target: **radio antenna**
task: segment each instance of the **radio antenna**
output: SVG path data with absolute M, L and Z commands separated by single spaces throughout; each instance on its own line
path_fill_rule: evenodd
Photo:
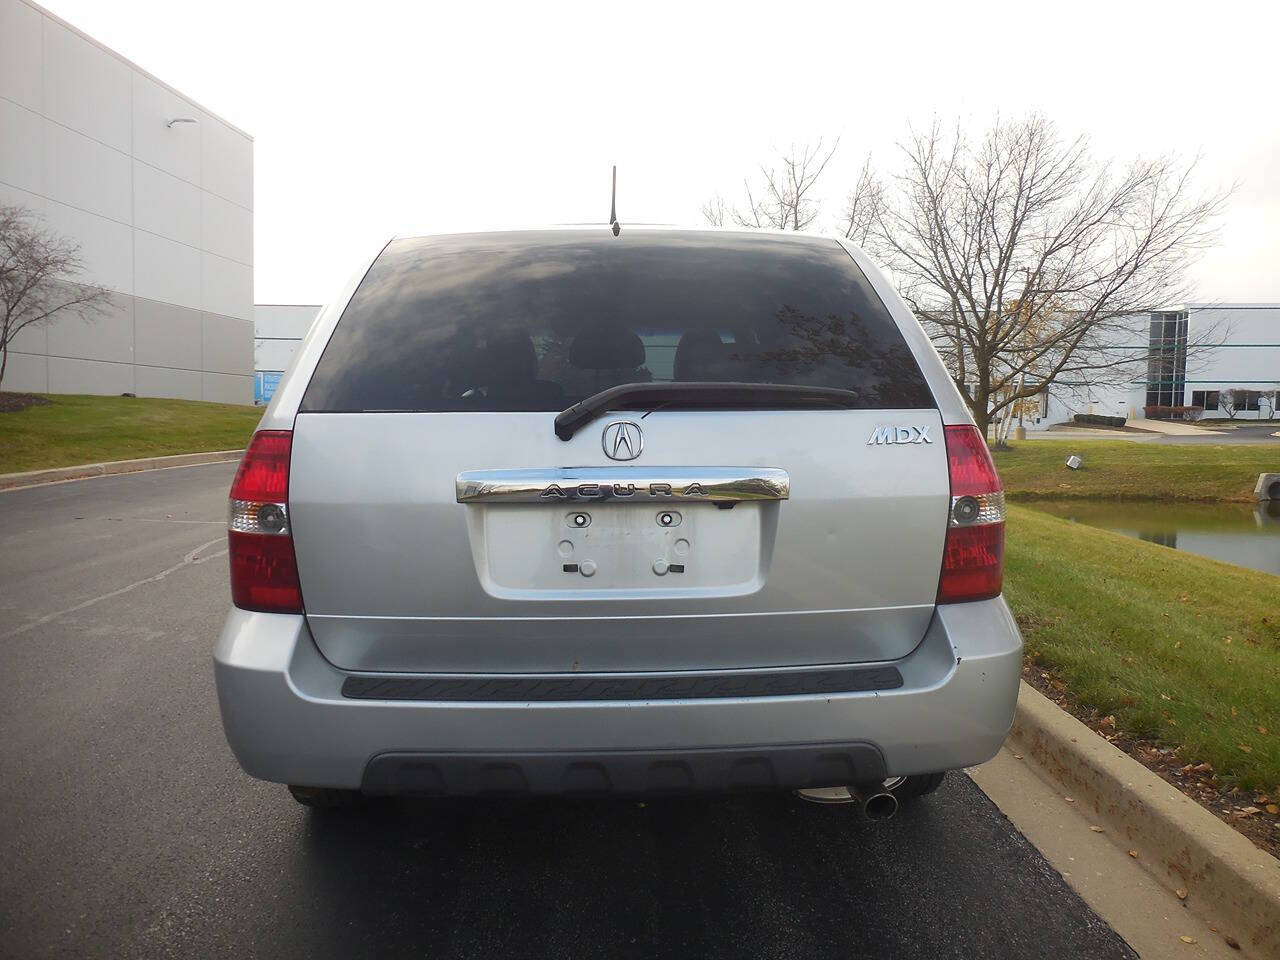
M 616 164 L 612 169 L 612 184 L 611 203 L 610 226 L 615 237 L 619 235 L 621 228 L 620 224 L 616 215 Z

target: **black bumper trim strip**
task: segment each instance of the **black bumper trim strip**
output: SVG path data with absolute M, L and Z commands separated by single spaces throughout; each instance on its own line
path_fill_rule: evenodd
M 887 776 L 883 755 L 875 745 L 861 741 L 845 742 L 631 751 L 486 753 L 401 752 L 379 754 L 369 761 L 362 780 L 362 791 L 369 795 L 412 796 L 646 795 L 826 787 L 881 781 Z
M 722 674 L 692 674 L 659 676 L 499 677 L 443 677 L 367 675 L 349 675 L 342 684 L 342 696 L 351 699 L 372 700 L 473 702 L 534 702 L 697 699 L 786 696 L 880 691 L 898 689 L 904 682 L 896 666 L 877 666 Z

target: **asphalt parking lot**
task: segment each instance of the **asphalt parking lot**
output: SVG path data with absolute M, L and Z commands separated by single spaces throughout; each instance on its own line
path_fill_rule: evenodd
M 354 815 L 316 815 L 296 805 L 281 786 L 253 781 L 240 772 L 222 739 L 209 655 L 226 608 L 225 497 L 235 465 L 216 464 L 0 492 L 0 863 L 0 955 L 11 957 L 255 956 L 296 957 L 418 956 L 611 957 L 1121 958 L 1135 956 L 966 776 L 953 776 L 935 796 L 884 825 L 865 823 L 850 806 L 821 807 L 782 794 L 656 801 L 380 802 Z

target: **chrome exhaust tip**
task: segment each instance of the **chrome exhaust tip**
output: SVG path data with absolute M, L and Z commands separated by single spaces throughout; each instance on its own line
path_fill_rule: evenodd
M 882 822 L 890 819 L 898 812 L 898 801 L 895 795 L 886 789 L 883 783 L 868 784 L 839 787 L 799 789 L 795 791 L 796 795 L 810 802 L 826 804 L 856 803 L 866 818 L 873 821 Z
M 897 797 L 891 792 L 885 791 L 882 786 L 876 785 L 870 789 L 864 792 L 854 785 L 849 788 L 851 794 L 856 797 L 864 815 L 868 820 L 879 822 L 887 821 L 895 816 L 898 810 L 899 804 Z

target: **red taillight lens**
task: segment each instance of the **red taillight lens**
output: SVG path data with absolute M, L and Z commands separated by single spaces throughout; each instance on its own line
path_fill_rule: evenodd
M 288 473 L 291 448 L 291 431 L 260 431 L 254 435 L 237 471 L 230 493 L 230 498 L 246 501 L 273 502 L 283 502 L 287 501 Z
M 942 574 L 940 578 L 937 603 L 955 603 L 993 598 L 1001 593 L 1002 585 L 1002 571 L 1005 527 L 1003 522 L 949 528 L 945 543 Z
M 303 613 L 295 556 L 291 537 L 285 536 L 228 531 L 232 601 L 235 606 L 248 610 L 282 613 Z
M 232 600 L 237 607 L 263 612 L 302 613 L 303 608 L 295 555 L 290 532 L 287 501 L 291 437 L 290 431 L 261 431 L 254 436 L 241 462 L 231 489 L 228 518 L 228 535 Z
M 974 425 L 952 425 L 944 428 L 952 496 L 980 495 L 1002 491 L 1002 486 L 986 443 Z
M 968 424 L 944 427 L 951 487 L 951 503 L 937 603 L 953 603 L 989 599 L 1000 594 L 1002 587 L 1004 536 L 1004 498 L 1001 484 L 986 444 L 976 427 Z

